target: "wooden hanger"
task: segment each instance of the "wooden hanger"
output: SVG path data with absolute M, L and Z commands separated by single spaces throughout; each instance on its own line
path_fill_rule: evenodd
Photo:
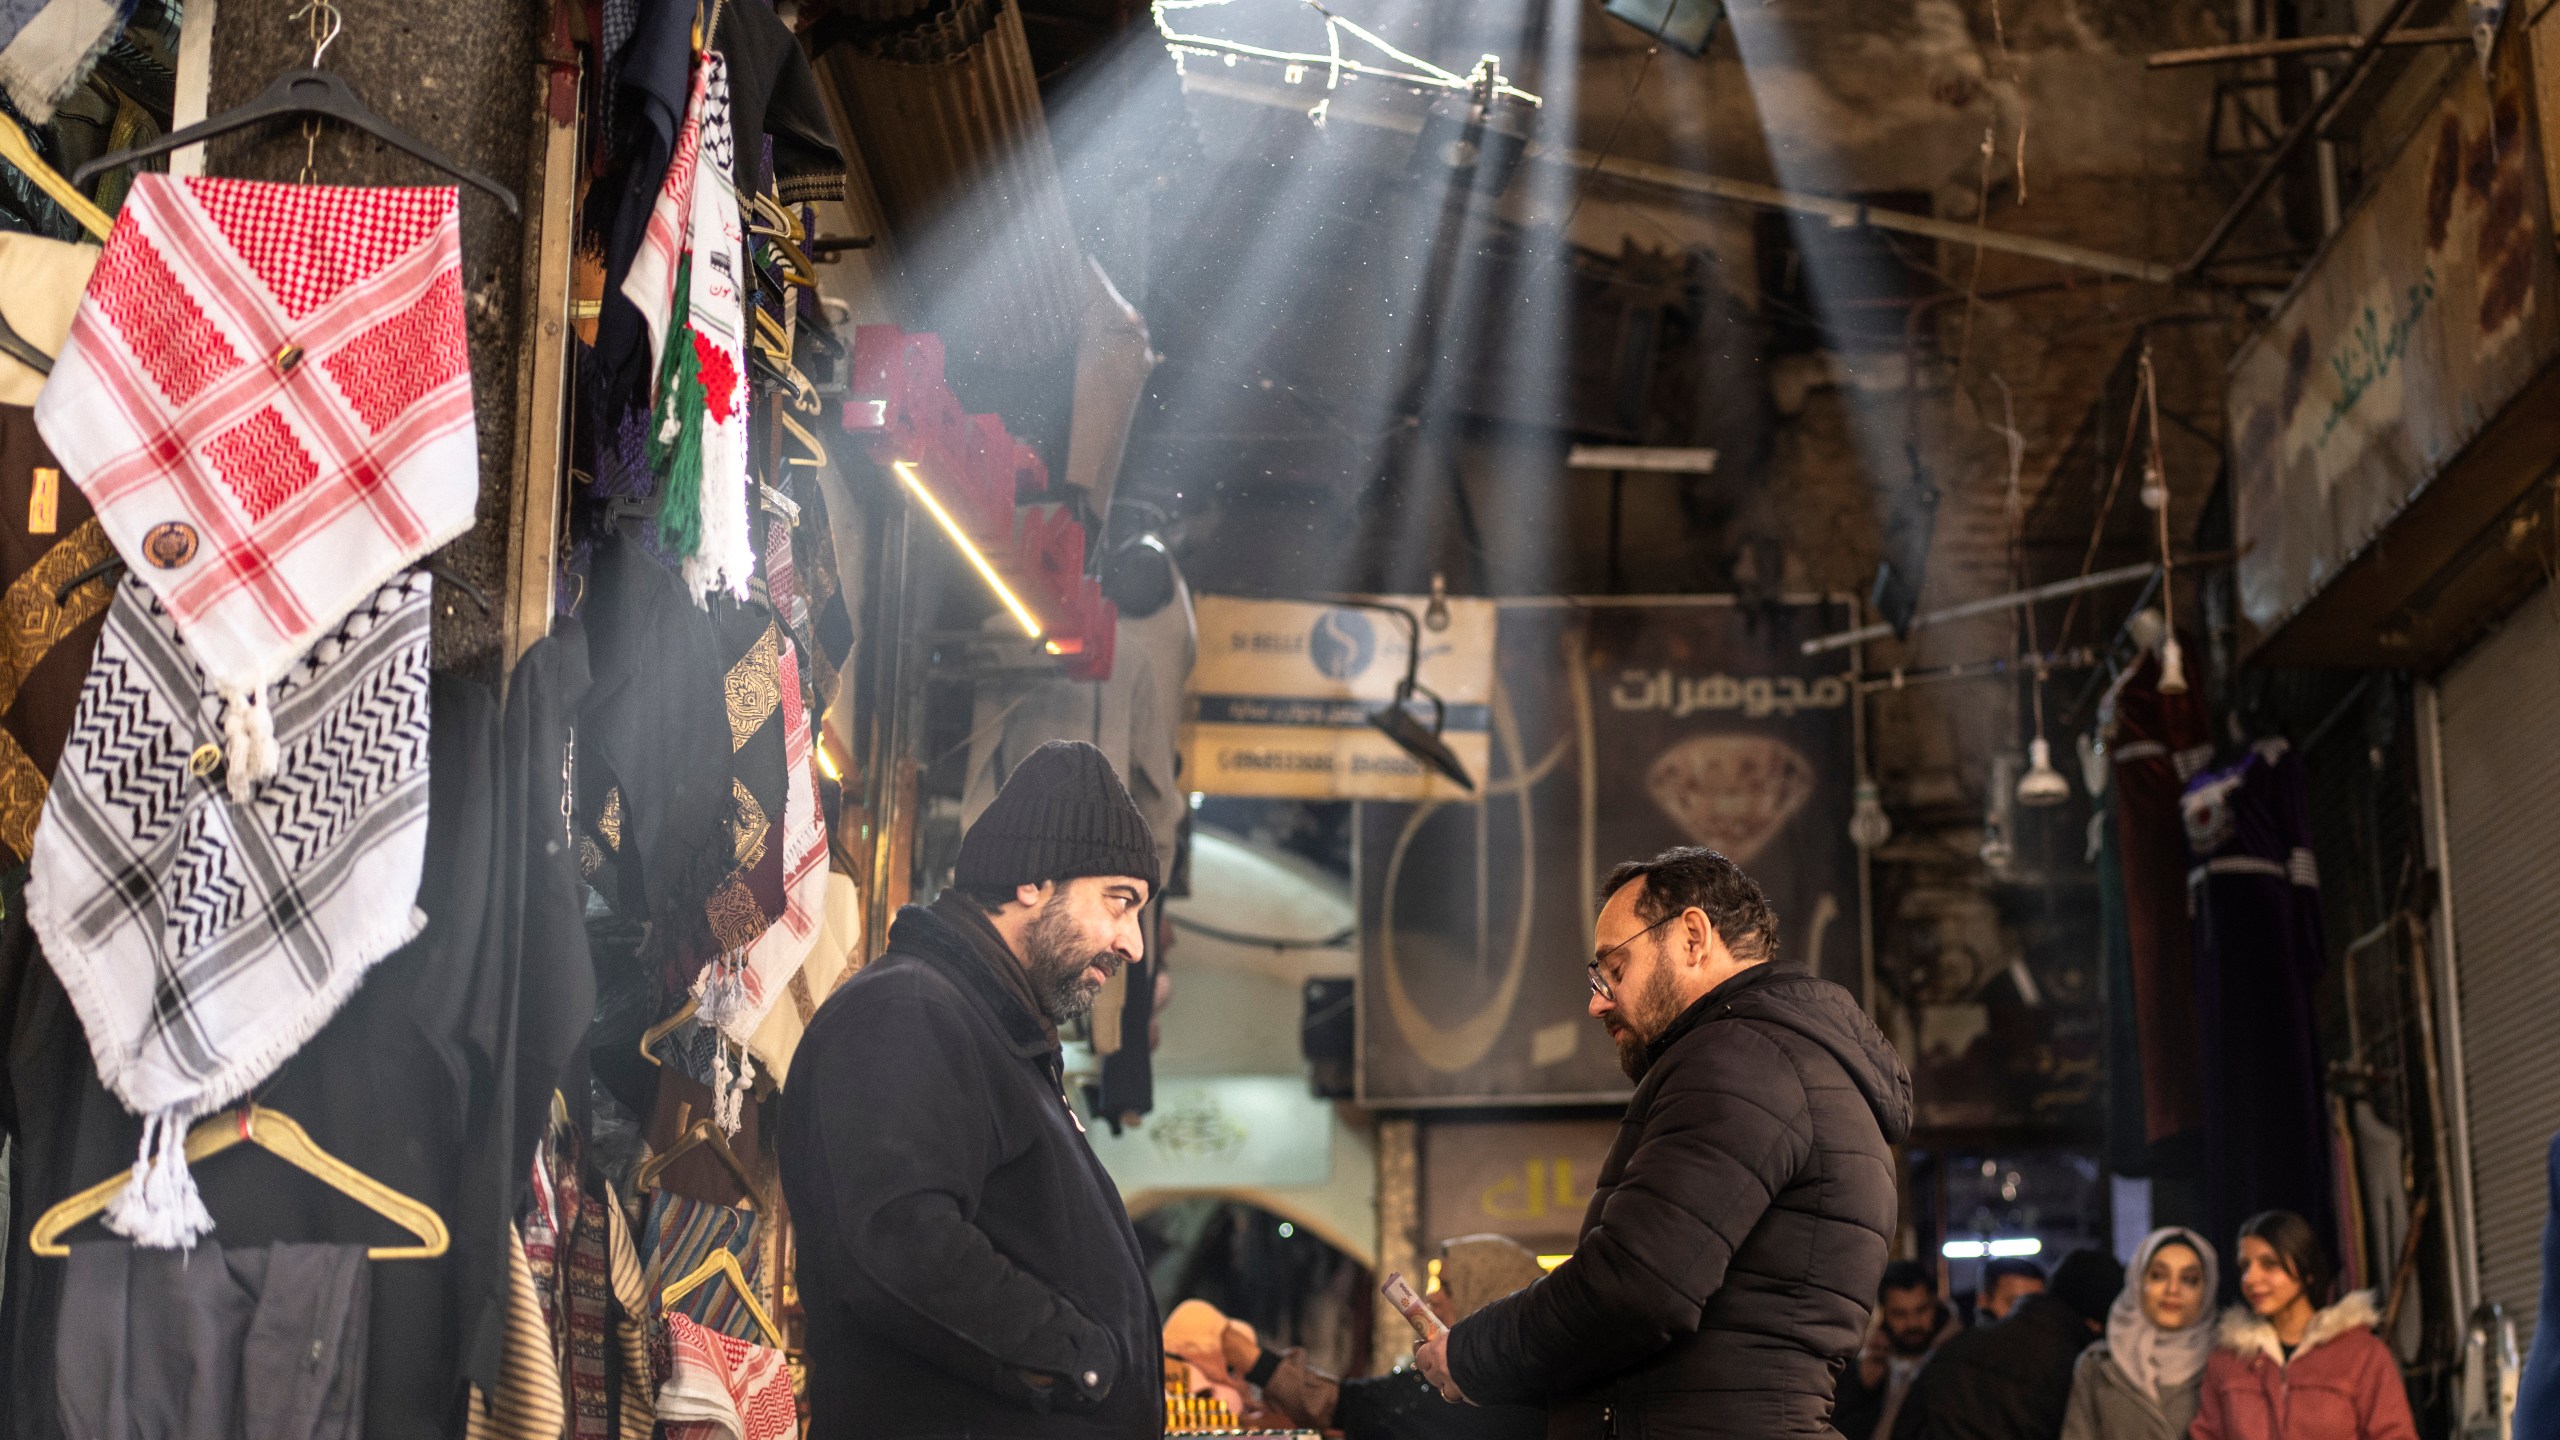
M 440 1216 L 430 1207 L 374 1180 L 320 1148 L 300 1125 L 285 1113 L 253 1103 L 205 1119 L 193 1127 L 184 1147 L 190 1166 L 242 1143 L 254 1144 L 314 1177 L 415 1236 L 419 1244 L 369 1247 L 367 1257 L 375 1260 L 432 1259 L 446 1254 L 451 1236 Z M 129 1175 L 119 1174 L 58 1203 L 37 1219 L 30 1234 L 30 1250 L 39 1257 L 62 1258 L 71 1253 L 60 1237 L 101 1212 L 129 1182 Z
M 95 238 L 104 241 L 112 230 L 112 222 L 105 212 L 42 159 L 25 132 L 8 116 L 0 114 L 0 159 L 21 171 Z
M 665 1288 L 662 1293 L 662 1305 L 671 1308 L 684 1297 L 714 1278 L 726 1276 L 772 1348 L 778 1350 L 786 1349 L 782 1335 L 768 1313 L 757 1299 L 732 1251 L 717 1247 L 704 1262 L 686 1276 Z
M 714 1120 L 706 1118 L 695 1122 L 664 1151 L 654 1155 L 642 1165 L 635 1178 L 636 1188 L 645 1192 L 656 1189 L 660 1178 L 674 1162 L 693 1149 L 706 1146 L 737 1179 L 759 1215 L 776 1213 L 760 1184 L 732 1147 Z

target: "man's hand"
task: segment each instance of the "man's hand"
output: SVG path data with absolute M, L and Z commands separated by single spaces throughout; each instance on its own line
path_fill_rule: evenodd
M 1415 1352 L 1418 1367 L 1428 1382 L 1432 1384 L 1446 1400 L 1453 1404 L 1473 1404 L 1459 1386 L 1450 1372 L 1447 1353 L 1449 1335 L 1445 1332 L 1418 1345 Z

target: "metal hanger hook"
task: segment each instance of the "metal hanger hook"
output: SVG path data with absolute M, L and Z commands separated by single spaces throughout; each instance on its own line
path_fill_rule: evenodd
M 292 18 L 309 17 L 311 38 L 314 46 L 310 66 L 315 69 L 320 67 L 326 51 L 344 31 L 343 14 L 332 0 L 307 0 L 304 4 L 291 13 Z

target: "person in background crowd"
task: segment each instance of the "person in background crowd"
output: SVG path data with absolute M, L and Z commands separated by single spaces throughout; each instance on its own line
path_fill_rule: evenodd
M 2074 1367 L 2082 1351 L 2097 1337 L 2125 1280 L 2122 1267 L 2102 1250 L 2082 1249 L 2067 1256 L 2054 1271 L 2048 1291 L 2027 1296 L 2000 1322 L 1966 1331 L 1942 1345 L 1914 1383 L 1896 1421 L 1892 1440 L 2054 1440 L 2061 1429 L 2072 1391 Z
M 1833 1424 L 1845 1440 L 1879 1440 L 1892 1434 L 1895 1419 L 1911 1384 L 1936 1347 L 1961 1329 L 1951 1308 L 1939 1299 L 1934 1271 L 1914 1260 L 1897 1260 L 1887 1266 L 1878 1290 L 1879 1304 L 1864 1347 L 1840 1380 Z
M 1027 756 L 960 842 L 953 887 L 932 904 L 899 911 L 884 955 L 837 988 L 808 1024 L 783 1093 L 778 1155 L 797 1240 L 797 1276 L 805 1310 L 811 1440 L 969 1435 L 981 1440 L 1159 1440 L 1164 1432 L 1161 1340 L 1140 1246 L 1119 1197 L 1062 1089 L 1059 1024 L 1084 1013 L 1110 977 L 1142 954 L 1139 918 L 1160 877 L 1150 829 L 1104 755 L 1089 743 L 1052 741 Z
M 1214 1345 L 1202 1343 L 1204 1326 L 1176 1324 L 1210 1307 L 1187 1300 L 1166 1323 L 1166 1352 L 1193 1363 L 1214 1385 L 1256 1388 L 1263 1404 L 1241 1414 L 1247 1428 L 1294 1426 L 1341 1433 L 1349 1440 L 1539 1440 L 1547 1431 L 1546 1413 L 1534 1406 L 1459 1406 L 1442 1397 L 1417 1370 L 1401 1370 L 1379 1377 L 1337 1379 L 1309 1365 L 1302 1348 L 1266 1349 L 1250 1326 L 1218 1315 Z M 1543 1272 L 1534 1253 L 1504 1236 L 1476 1235 L 1449 1240 L 1442 1248 L 1441 1286 L 1423 1298 L 1444 1323 L 1452 1324 L 1535 1281 Z
M 1827 1435 L 1837 1373 L 1859 1347 L 1899 1215 L 1891 1147 L 1909 1133 L 1911 1077 L 1854 997 L 1835 984 L 1775 966 L 1779 923 L 1759 886 L 1721 854 L 1684 846 L 1613 870 L 1604 883 L 1589 974 L 1589 1013 L 1607 1028 L 1636 1090 L 1597 1182 L 1574 1253 L 1554 1271 L 1416 1349 L 1417 1364 L 1449 1400 L 1545 1405 L 1551 1436 L 1764 1437 Z
M 2216 1252 L 2191 1229 L 2172 1227 L 2155 1231 L 2143 1241 L 2107 1319 L 2105 1336 L 2079 1356 L 2060 1440 L 2183 1440 L 2198 1407 L 2202 1375 L 2213 1344 L 2212 1300 L 2219 1282 Z
M 2371 1293 L 2358 1291 L 2333 1304 L 2324 1304 L 2335 1278 L 2332 1262 L 2308 1221 L 2290 1211 L 2265 1211 L 2246 1220 L 2240 1230 L 2237 1259 L 2243 1305 L 2226 1313 L 2204 1375 L 2200 1407 L 2189 1432 L 2190 1440 L 2415 1440 L 2416 1430 L 2397 1362 L 2373 1329 L 2379 1318 Z
M 2047 1279 L 2043 1270 L 2034 1260 L 2022 1257 L 2002 1257 L 1989 1260 L 1983 1269 L 1975 1307 L 1978 1324 L 1995 1323 L 2008 1315 L 2017 1303 L 2029 1295 L 2046 1291 Z

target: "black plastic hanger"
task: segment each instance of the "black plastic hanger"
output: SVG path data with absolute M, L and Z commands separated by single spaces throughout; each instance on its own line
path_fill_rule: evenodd
M 0 352 L 39 374 L 49 376 L 53 367 L 53 358 L 17 332 L 9 324 L 4 315 L 0 315 Z
M 294 116 L 316 116 L 332 119 L 366 133 L 440 171 L 484 191 L 498 200 L 511 218 L 521 218 L 520 205 L 514 193 L 492 178 L 446 157 L 426 142 L 378 115 L 335 72 L 306 66 L 281 72 L 259 94 L 242 105 L 137 146 L 104 154 L 85 162 L 72 173 L 75 185 L 106 171 L 239 130 L 269 119 Z

